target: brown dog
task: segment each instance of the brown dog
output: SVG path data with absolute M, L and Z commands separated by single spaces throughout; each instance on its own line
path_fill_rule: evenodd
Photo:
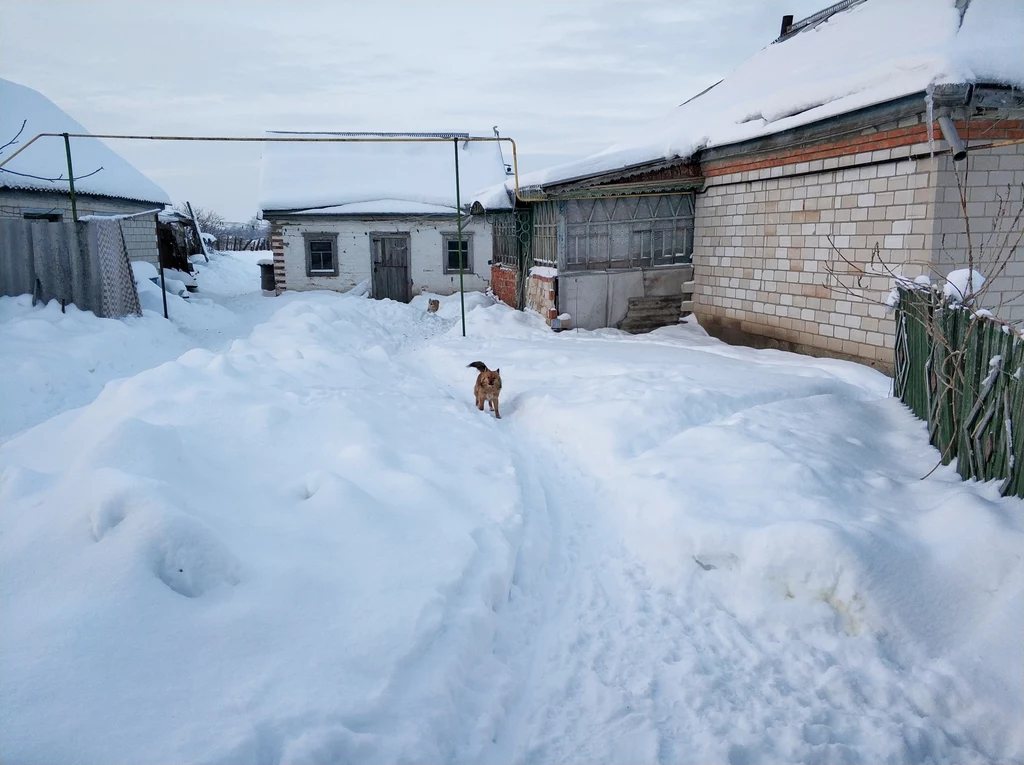
M 500 419 L 499 404 L 499 396 L 502 384 L 499 369 L 489 370 L 483 362 L 475 361 L 467 366 L 479 370 L 474 389 L 475 398 L 477 409 L 484 411 L 484 401 L 488 402 L 496 418 Z

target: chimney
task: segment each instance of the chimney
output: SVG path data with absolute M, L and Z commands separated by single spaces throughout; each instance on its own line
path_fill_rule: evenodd
M 790 14 L 783 16 L 780 34 L 780 37 L 784 36 L 789 33 L 792 27 L 794 17 Z

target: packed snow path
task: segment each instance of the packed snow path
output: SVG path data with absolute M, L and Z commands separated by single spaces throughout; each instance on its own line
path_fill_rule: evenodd
M 429 316 L 419 298 L 410 306 L 323 294 L 290 297 L 268 321 L 220 352 L 198 350 L 109 386 L 89 405 L 43 423 L 0 446 L 0 760 L 6 762 L 242 762 L 1012 762 L 1023 756 L 1024 504 L 942 469 L 921 481 L 937 460 L 920 423 L 887 396 L 888 380 L 856 365 L 723 346 L 691 326 L 634 338 L 614 332 L 554 334 L 528 316 L 472 300 L 467 339 L 459 335 L 456 300 Z M 471 360 L 503 370 L 501 421 L 473 409 Z

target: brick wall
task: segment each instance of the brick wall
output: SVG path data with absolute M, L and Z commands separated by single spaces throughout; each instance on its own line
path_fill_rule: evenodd
M 72 220 L 70 197 L 65 194 L 4 189 L 0 189 L 0 217 L 21 218 L 26 211 L 45 211 L 60 214 L 63 220 Z M 158 265 L 159 255 L 156 222 L 156 214 L 122 219 L 122 227 L 131 260 L 144 260 Z M 87 195 L 76 195 L 76 207 L 79 218 L 91 215 L 131 214 L 156 209 L 162 205 Z
M 526 309 L 539 313 L 549 324 L 558 314 L 556 306 L 556 276 L 541 276 L 532 274 L 528 277 L 525 294 Z
M 989 278 L 979 302 L 1001 318 L 1012 322 L 1024 322 L 1024 241 L 1011 254 L 1011 249 L 1021 235 L 1024 219 L 1015 218 L 1024 206 L 1024 142 L 969 152 L 965 173 L 963 163 L 954 164 L 948 155 L 941 158 L 939 164 L 933 261 L 939 275 L 968 265 L 968 252 L 973 252 L 973 267 Z M 966 217 L 961 202 L 961 188 L 966 194 Z M 969 238 L 966 225 L 969 220 L 971 233 Z
M 497 298 L 507 305 L 518 309 L 518 295 L 516 287 L 517 279 L 517 272 L 497 264 L 491 266 L 491 288 Z
M 277 221 L 271 221 L 270 232 L 270 244 L 273 255 L 275 284 L 277 294 L 279 294 L 287 289 L 287 284 L 285 266 L 283 224 Z
M 21 218 L 26 209 L 51 211 L 62 215 L 65 220 L 71 220 L 71 208 L 69 195 L 61 193 L 41 192 L 0 188 L 0 217 L 14 217 Z M 163 205 L 82 194 L 76 196 L 76 206 L 79 217 L 95 214 L 137 213 L 162 207 Z
M 155 265 L 159 265 L 159 255 L 156 214 L 122 219 L 121 225 L 130 258 L 134 260 L 146 261 Z
M 856 134 L 825 142 L 777 151 L 767 156 L 745 156 L 704 166 L 704 177 L 710 177 L 775 168 L 785 165 L 796 165 L 794 172 L 815 172 L 845 166 L 838 158 L 847 157 L 846 164 L 860 164 L 866 161 L 884 161 L 929 153 L 934 145 L 935 151 L 945 151 L 947 147 L 937 126 L 933 129 L 930 144 L 927 123 L 919 116 L 912 116 L 898 122 L 866 129 Z M 955 123 L 961 138 L 966 142 L 992 142 L 1024 139 L 1024 120 L 974 120 L 969 123 L 959 121 Z M 772 177 L 782 176 L 782 171 L 777 171 Z
M 696 314 L 710 331 L 728 340 L 860 360 L 887 370 L 892 364 L 893 319 L 882 304 L 891 287 L 893 272 L 911 277 L 933 273 L 942 247 L 941 224 L 949 235 L 962 236 L 947 201 L 952 173 L 946 147 L 937 129 L 929 145 L 926 127 L 913 117 L 832 144 L 782 151 L 768 157 L 732 159 L 707 166 L 705 192 L 698 196 L 695 238 Z M 993 183 L 1016 183 L 1019 146 L 973 151 L 968 162 L 993 169 L 973 182 L 977 187 L 974 212 L 993 210 Z M 962 137 L 1012 140 L 1021 131 L 1021 122 L 963 124 Z M 986 153 L 999 153 L 997 159 L 983 159 Z

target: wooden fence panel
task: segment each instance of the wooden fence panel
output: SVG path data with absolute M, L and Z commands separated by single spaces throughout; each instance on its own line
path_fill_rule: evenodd
M 1024 497 L 1024 338 L 1000 321 L 977 315 L 961 307 L 949 305 L 935 290 L 900 288 L 895 351 L 895 394 L 919 417 L 928 422 L 931 442 L 940 451 L 944 465 L 956 461 L 957 470 L 965 479 L 998 480 L 1002 494 Z

